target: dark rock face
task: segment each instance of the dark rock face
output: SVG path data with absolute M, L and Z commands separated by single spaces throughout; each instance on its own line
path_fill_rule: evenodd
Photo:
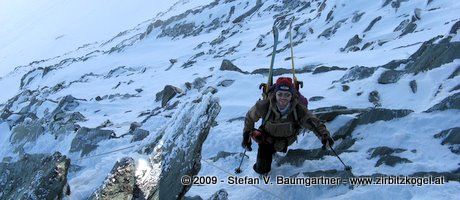
M 380 157 L 378 161 L 376 162 L 375 167 L 377 167 L 383 164 L 394 167 L 396 164 L 403 163 L 411 163 L 413 162 L 407 159 L 392 155 L 392 154 L 397 153 L 401 153 L 407 150 L 399 148 L 394 149 L 389 147 L 383 146 L 382 147 L 378 147 L 370 149 L 368 152 L 372 152 L 372 153 L 369 159 L 375 158 L 376 157 Z
M 413 73 L 415 74 L 437 68 L 445 64 L 453 62 L 453 60 L 460 58 L 460 42 L 456 41 L 451 41 L 452 36 L 437 36 L 423 43 L 421 47 L 407 59 L 402 60 L 398 60 L 392 61 L 380 67 L 383 67 L 389 69 L 395 69 L 402 64 L 406 64 L 405 69 L 405 73 Z M 404 29 L 402 35 L 406 34 L 415 30 L 416 26 L 415 22 L 403 21 L 399 27 L 396 31 L 400 29 Z M 460 26 L 458 21 L 452 27 L 450 32 L 452 34 L 456 33 Z M 440 39 L 442 39 L 438 42 L 435 42 Z
M 414 80 L 412 80 L 409 84 L 410 87 L 412 92 L 415 94 L 417 91 L 417 82 Z
M 226 190 L 224 189 L 222 189 L 218 191 L 213 194 L 209 199 L 210 200 L 228 200 L 228 194 Z
M 374 44 L 376 43 L 373 41 L 371 42 L 367 42 L 362 46 L 361 50 L 364 50 L 370 47 Z
M 344 51 L 359 44 L 362 40 L 358 35 L 353 36 L 349 41 L 348 41 L 346 45 L 342 50 Z
M 351 120 L 350 120 L 337 130 L 336 132 L 332 133 L 332 136 L 334 140 L 343 139 L 352 138 L 352 133 L 356 127 L 357 125 L 357 121 L 359 121 L 355 118 Z
M 406 67 L 407 72 L 414 73 L 416 74 L 420 72 L 429 70 L 440 67 L 441 65 L 452 62 L 454 60 L 460 58 L 460 54 L 457 52 L 460 52 L 460 42 L 450 42 L 445 39 L 438 43 L 434 44 L 434 39 L 426 42 L 413 54 L 409 57 L 407 66 Z
M 342 68 L 335 66 L 329 67 L 325 66 L 322 66 L 315 68 L 313 72 L 313 74 L 317 74 L 331 71 L 339 70 L 343 71 L 347 70 L 346 68 Z
M 458 84 L 458 85 L 449 90 L 449 92 L 451 92 L 455 91 L 460 90 L 460 84 Z
M 136 122 L 132 122 L 130 125 L 129 131 L 132 132 L 141 127 L 142 125 L 142 123 Z
M 460 66 L 458 66 L 454 72 L 448 77 L 448 79 L 452 79 L 460 75 Z
M 141 129 L 138 128 L 133 131 L 133 137 L 131 141 L 131 142 L 135 142 L 140 141 L 147 137 L 150 134 L 149 131 Z
M 209 94 L 202 94 L 197 101 L 188 101 L 180 106 L 182 108 L 174 108 L 179 113 L 171 119 L 167 121 L 163 128 L 156 133 L 156 138 L 151 141 L 147 141 L 145 146 L 141 147 L 137 152 L 151 154 L 150 161 L 147 165 L 151 169 L 139 174 L 134 173 L 138 167 L 132 158 L 124 158 L 115 164 L 110 174 L 96 192 L 94 192 L 90 199 L 182 199 L 192 185 L 181 185 L 180 178 L 185 175 L 193 176 L 197 174 L 201 167 L 201 151 L 202 145 L 208 134 L 220 110 L 218 99 Z M 132 124 L 133 134 L 138 130 L 140 135 L 146 131 L 139 128 L 140 124 Z M 167 110 L 167 108 L 159 108 L 163 110 Z
M 272 70 L 273 77 L 274 76 L 278 76 L 286 74 L 292 74 L 292 69 L 282 68 L 276 68 Z M 269 70 L 268 68 L 264 68 L 260 69 L 257 69 L 251 72 L 251 74 L 258 74 L 267 75 Z M 302 73 L 311 72 L 311 70 L 307 68 L 303 68 L 299 69 L 296 69 L 295 71 L 297 74 Z
M 456 34 L 460 33 L 457 31 L 460 30 L 460 21 L 457 21 L 452 27 L 449 33 L 452 34 Z
M 365 110 L 358 110 L 359 114 L 353 119 L 349 121 L 344 125 L 337 130 L 336 132 L 332 134 L 334 140 L 350 138 L 351 143 L 352 133 L 357 126 L 360 125 L 370 124 L 376 122 L 380 120 L 387 121 L 392 120 L 397 118 L 401 118 L 406 116 L 413 112 L 412 110 L 395 110 L 380 108 L 373 108 Z
M 394 119 L 406 117 L 408 115 L 414 112 L 414 111 L 406 109 L 400 109 L 396 110 L 381 108 L 373 108 L 366 112 L 361 113 L 363 114 L 358 115 L 358 119 L 357 124 L 360 125 L 369 124 L 374 123 L 381 120 L 385 121 L 389 121 Z
M 225 159 L 226 157 L 233 156 L 237 156 L 235 155 L 241 156 L 240 154 L 236 153 L 232 153 L 223 151 L 219 151 L 217 155 L 214 157 L 210 158 L 210 160 L 213 160 L 215 162 L 219 160 L 220 159 Z
M 341 142 L 335 145 L 335 149 L 338 154 L 345 152 L 355 143 L 356 139 L 353 138 L 352 133 L 357 126 L 373 123 L 380 120 L 386 121 L 406 116 L 414 111 L 408 110 L 393 110 L 380 108 L 362 109 L 348 109 L 345 107 L 333 107 L 329 108 L 324 108 L 311 111 L 322 120 L 330 121 L 340 114 L 347 114 L 360 113 L 353 119 L 352 119 L 332 134 L 333 140 L 342 140 Z M 324 155 L 333 155 L 331 152 L 320 149 L 311 149 L 307 150 L 301 149 L 289 149 L 285 156 L 279 156 L 275 155 L 274 158 L 278 165 L 286 164 L 287 163 L 296 166 L 302 166 L 305 160 L 317 160 L 323 158 Z M 405 162 L 411 162 L 403 157 L 399 159 L 392 155 L 392 153 L 399 153 L 406 150 L 402 149 L 393 149 L 385 147 L 379 147 L 377 148 L 369 150 L 374 152 L 372 158 L 378 156 L 382 157 L 378 165 L 385 164 L 394 166 L 395 164 Z
M 226 80 L 224 80 L 219 83 L 218 86 L 227 87 L 231 86 L 235 81 L 236 80 L 232 80 L 228 79 Z
M 381 66 L 378 67 L 380 67 L 388 69 L 392 69 L 393 70 L 397 68 L 402 64 L 406 64 L 407 61 L 405 60 L 393 60 L 388 63 Z
M 380 147 L 372 148 L 367 152 L 372 152 L 371 156 L 370 157 L 371 159 L 377 157 L 381 157 L 390 155 L 394 153 L 401 153 L 407 150 L 400 148 L 396 148 L 394 149 L 389 147 L 383 146 Z
M 192 197 L 188 196 L 185 196 L 183 200 L 203 200 L 203 198 L 199 197 L 201 196 L 196 195 Z
M 370 101 L 373 105 L 374 104 L 375 107 L 380 107 L 382 106 L 380 100 L 380 96 L 378 91 L 375 90 L 371 92 L 370 93 L 368 97 L 369 103 Z
M 434 171 L 426 172 L 417 172 L 409 176 L 414 177 L 425 177 L 429 176 L 436 177 L 444 177 L 446 181 L 455 181 L 459 182 L 460 180 L 460 168 L 458 168 L 458 169 L 450 171 L 440 172 L 432 172 Z
M 0 110 L 0 119 L 6 121 L 11 127 L 21 123 L 27 118 L 34 120 L 39 119 L 34 112 L 30 112 L 36 107 L 42 103 L 44 103 L 36 98 L 40 93 L 36 90 L 24 90 L 19 94 L 7 101 L 2 110 Z M 14 107 L 15 104 L 27 104 L 23 107 L 19 109 L 21 110 L 16 110 Z M 24 114 L 19 115 L 18 112 Z
M 433 136 L 436 138 L 441 138 L 443 139 L 441 143 L 443 145 L 447 145 L 451 146 L 449 147 L 453 153 L 460 154 L 460 147 L 458 146 L 460 143 L 460 129 L 459 127 L 455 127 L 455 128 L 448 129 L 441 132 Z
M 360 12 L 356 11 L 353 16 L 352 21 L 354 23 L 355 23 L 359 22 L 362 17 L 365 13 L 365 12 L 358 13 Z
M 411 163 L 413 162 L 407 159 L 408 158 L 403 158 L 396 156 L 389 155 L 387 156 L 381 157 L 377 162 L 375 166 L 376 167 L 377 167 L 383 164 L 394 167 L 396 165 L 402 163 Z
M 411 22 L 405 26 L 403 31 L 402 32 L 400 36 L 402 36 L 406 35 L 410 33 L 412 33 L 416 30 L 417 26 L 418 25 L 414 22 Z
M 162 103 L 162 107 L 166 107 L 168 104 L 168 102 L 178 94 L 181 94 L 183 91 L 179 88 L 170 85 L 166 85 L 162 91 L 156 94 L 156 101 L 160 101 L 160 99 Z
M 350 109 L 346 107 L 342 106 L 331 106 L 333 107 L 320 108 L 312 110 L 310 111 L 312 112 L 320 119 L 324 121 L 331 121 L 340 115 L 344 115 L 357 113 L 361 113 L 367 111 L 366 109 Z
M 194 65 L 193 64 L 197 63 L 196 62 L 195 60 L 188 60 L 188 61 L 184 63 L 181 67 L 181 68 L 185 69 L 190 67 Z
M 126 200 L 130 200 L 134 198 L 135 182 L 135 168 L 134 159 L 126 157 L 116 163 L 107 177 L 102 186 L 95 191 L 89 199 L 94 200 L 103 199 Z
M 174 108 L 177 113 L 172 116 L 172 118 L 166 121 L 164 127 L 157 131 L 155 139 L 151 140 L 138 150 L 139 153 L 147 153 L 151 155 L 149 164 L 150 171 L 136 176 L 136 183 L 134 195 L 138 198 L 153 199 L 182 199 L 191 186 L 181 184 L 179 180 L 183 175 L 193 176 L 197 174 L 201 168 L 201 151 L 202 145 L 215 121 L 215 119 L 220 111 L 220 107 L 218 103 L 218 99 L 209 94 L 202 94 L 193 101 L 187 101 L 181 104 L 179 108 Z M 161 109 L 166 111 L 166 108 Z
M 412 110 L 404 109 L 396 110 L 381 108 L 376 108 L 363 113 L 358 116 L 358 124 L 360 125 L 373 123 L 380 120 L 387 121 L 395 119 L 404 117 L 414 112 Z
M 223 71 L 234 71 L 242 73 L 246 73 L 244 72 L 231 62 L 231 61 L 224 59 L 222 62 L 221 67 L 220 65 L 220 70 Z
M 370 77 L 374 74 L 375 70 L 375 68 L 371 68 L 359 66 L 355 66 L 355 67 L 350 68 L 348 72 L 342 77 L 337 81 L 341 82 L 343 84 L 354 81 L 359 80 L 361 80 Z
M 445 144 L 460 144 L 460 128 L 458 127 L 454 128 L 453 128 L 446 130 L 445 130 L 435 135 L 435 138 L 444 138 L 444 140 L 442 142 L 443 146 Z
M 323 37 L 327 38 L 325 39 L 330 39 L 337 31 L 347 19 L 342 19 L 332 26 L 326 29 L 319 35 L 318 34 L 318 38 Z
M 251 15 L 255 12 L 261 7 L 262 7 L 263 4 L 261 0 L 257 0 L 256 5 L 250 9 L 250 10 L 238 17 L 233 20 L 233 23 L 238 23 L 240 22 L 245 18 Z
M 391 0 L 385 0 L 385 1 L 382 6 L 382 8 L 388 5 L 393 1 Z
M 196 27 L 194 22 L 189 22 L 191 23 L 187 23 L 175 24 L 173 27 L 169 27 L 163 30 L 159 37 L 164 37 L 166 36 L 174 38 L 180 36 L 187 37 L 185 36 L 197 35 L 197 27 Z M 195 35 L 190 33 L 194 33 L 195 31 Z
M 197 78 L 193 81 L 192 85 L 194 89 L 196 89 L 201 90 L 206 84 L 206 80 L 203 78 Z
M 211 127 L 220 110 L 220 107 L 216 100 L 218 99 L 210 98 L 197 103 L 186 110 L 181 111 L 188 113 L 197 108 L 196 107 L 201 104 L 207 104 L 203 109 L 195 110 L 196 114 L 201 113 L 199 117 L 195 119 L 188 116 L 182 116 L 185 118 L 175 120 L 180 126 L 175 128 L 176 132 L 171 135 L 167 135 L 163 136 L 165 140 L 169 140 L 172 138 L 177 138 L 174 143 L 169 143 L 157 148 L 157 150 L 154 157 L 156 157 L 152 162 L 155 166 L 155 164 L 167 163 L 167 166 L 162 166 L 160 179 L 157 185 L 155 185 L 149 198 L 156 199 L 171 199 L 182 198 L 191 186 L 183 185 L 178 180 L 184 175 L 192 176 L 197 174 L 201 167 L 200 161 L 201 157 L 201 147 L 208 134 Z M 194 124 L 189 128 L 185 128 L 190 124 Z
M 52 111 L 51 116 L 54 120 L 55 121 L 59 121 L 64 119 L 65 117 L 66 119 L 66 112 L 72 111 L 79 106 L 78 100 L 74 97 L 70 95 L 66 95 L 68 96 L 64 96 L 59 102 L 56 108 Z
M 43 134 L 44 134 L 45 128 L 41 126 L 41 123 L 37 121 L 34 121 L 30 123 L 22 123 L 17 125 L 13 127 L 12 132 L 10 138 L 10 142 L 16 147 L 15 151 L 17 152 L 21 150 L 24 145 L 29 142 L 33 142 L 37 140 L 37 138 Z
M 25 154 L 19 161 L 12 163 L 0 163 L 0 199 L 61 199 L 66 195 L 70 194 L 70 190 L 67 181 L 67 175 L 70 165 L 70 161 L 67 157 L 57 152 L 52 155 L 36 154 Z
M 71 145 L 70 152 L 77 152 L 81 151 L 81 156 L 85 156 L 86 155 L 97 148 L 98 147 L 97 143 L 104 140 L 107 140 L 114 137 L 115 133 L 111 130 L 92 129 L 84 127 L 81 127 L 77 132 L 75 137 L 72 141 Z
M 210 86 L 207 87 L 207 88 L 202 91 L 203 96 L 204 95 L 208 93 L 214 94 L 218 92 L 218 89 L 214 87 Z
M 428 113 L 436 111 L 443 111 L 449 109 L 460 109 L 460 92 L 458 93 L 456 93 L 444 99 L 439 103 L 430 108 L 426 111 L 424 112 L 428 112 Z
M 368 26 L 363 32 L 366 32 L 372 29 L 372 28 L 376 23 L 382 19 L 381 15 L 380 17 L 379 15 L 378 17 L 372 20 Z
M 288 150 L 285 156 L 280 156 L 276 153 L 273 158 L 277 165 L 280 166 L 284 164 L 289 164 L 295 166 L 302 166 L 305 161 L 308 160 L 317 160 L 322 159 L 324 155 L 328 155 L 327 152 L 321 149 L 310 149 L 306 150 L 302 149 L 288 149 Z
M 385 84 L 396 83 L 404 74 L 404 72 L 403 71 L 393 70 L 388 70 L 384 72 L 383 72 L 379 78 L 378 81 L 379 84 Z
M 311 97 L 310 96 L 309 101 L 319 101 L 325 98 L 326 97 L 318 96 L 313 96 L 315 97 Z
M 44 69 L 42 68 L 38 68 L 33 70 L 32 70 L 27 73 L 22 77 L 20 87 L 22 90 L 25 87 L 35 79 L 38 78 L 42 77 L 46 74 Z

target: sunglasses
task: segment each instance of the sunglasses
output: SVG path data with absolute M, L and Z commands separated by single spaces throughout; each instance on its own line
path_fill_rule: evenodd
M 277 92 L 276 95 L 278 97 L 283 97 L 288 98 L 292 96 L 293 95 L 289 92 Z

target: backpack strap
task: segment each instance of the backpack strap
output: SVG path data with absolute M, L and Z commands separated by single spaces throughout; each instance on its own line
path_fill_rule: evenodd
M 261 126 L 263 126 L 269 118 L 272 111 L 271 110 L 272 106 L 272 102 L 270 102 L 267 112 L 262 122 Z M 299 122 L 297 110 L 296 110 L 295 106 L 291 109 L 293 109 L 292 113 L 293 112 L 295 122 L 300 124 Z
M 297 106 L 294 106 L 293 109 L 294 118 L 295 122 L 299 123 L 297 111 L 295 107 Z
M 271 100 L 266 114 L 261 124 L 261 127 L 263 127 L 268 119 L 269 119 L 271 112 L 272 104 Z

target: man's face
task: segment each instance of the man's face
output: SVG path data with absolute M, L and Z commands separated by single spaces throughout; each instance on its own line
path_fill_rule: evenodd
M 286 107 L 289 103 L 291 101 L 292 95 L 290 92 L 284 91 L 277 91 L 276 94 L 276 98 L 278 105 L 282 108 Z

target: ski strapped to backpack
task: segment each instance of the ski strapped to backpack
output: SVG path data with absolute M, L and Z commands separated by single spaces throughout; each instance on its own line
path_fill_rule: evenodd
M 273 84 L 273 72 L 272 74 L 274 62 L 276 54 L 276 50 L 278 42 L 278 29 L 277 27 L 280 21 L 280 18 L 277 18 L 274 23 L 272 27 L 274 39 L 273 50 L 271 57 L 271 60 L 269 69 L 268 74 L 268 78 L 267 83 L 264 83 L 260 84 L 259 89 L 263 89 L 263 94 L 262 92 L 263 99 L 267 99 L 270 88 Z
M 291 54 L 292 73 L 293 75 L 294 85 L 295 89 L 299 92 L 299 89 L 303 87 L 303 83 L 302 81 L 298 81 L 296 77 L 295 71 L 294 58 L 293 46 L 292 39 L 292 24 L 295 19 L 294 15 L 291 19 L 289 29 L 290 44 Z
M 268 78 L 267 83 L 263 83 L 259 85 L 259 89 L 261 89 L 264 91 L 262 93 L 263 99 L 267 99 L 269 94 L 273 88 L 273 69 L 278 41 L 278 34 L 279 36 L 278 26 L 285 17 L 286 16 L 283 16 L 276 19 L 272 27 L 274 39 L 273 50 L 272 52 L 270 66 L 268 72 Z M 300 90 L 303 86 L 303 82 L 298 80 L 295 73 L 294 56 L 292 38 L 292 24 L 295 19 L 294 15 L 290 20 L 289 32 L 290 38 L 291 60 L 292 69 L 293 81 L 294 86 L 299 97 L 300 102 L 306 106 L 308 106 L 308 102 L 306 98 L 302 95 L 300 94 Z

